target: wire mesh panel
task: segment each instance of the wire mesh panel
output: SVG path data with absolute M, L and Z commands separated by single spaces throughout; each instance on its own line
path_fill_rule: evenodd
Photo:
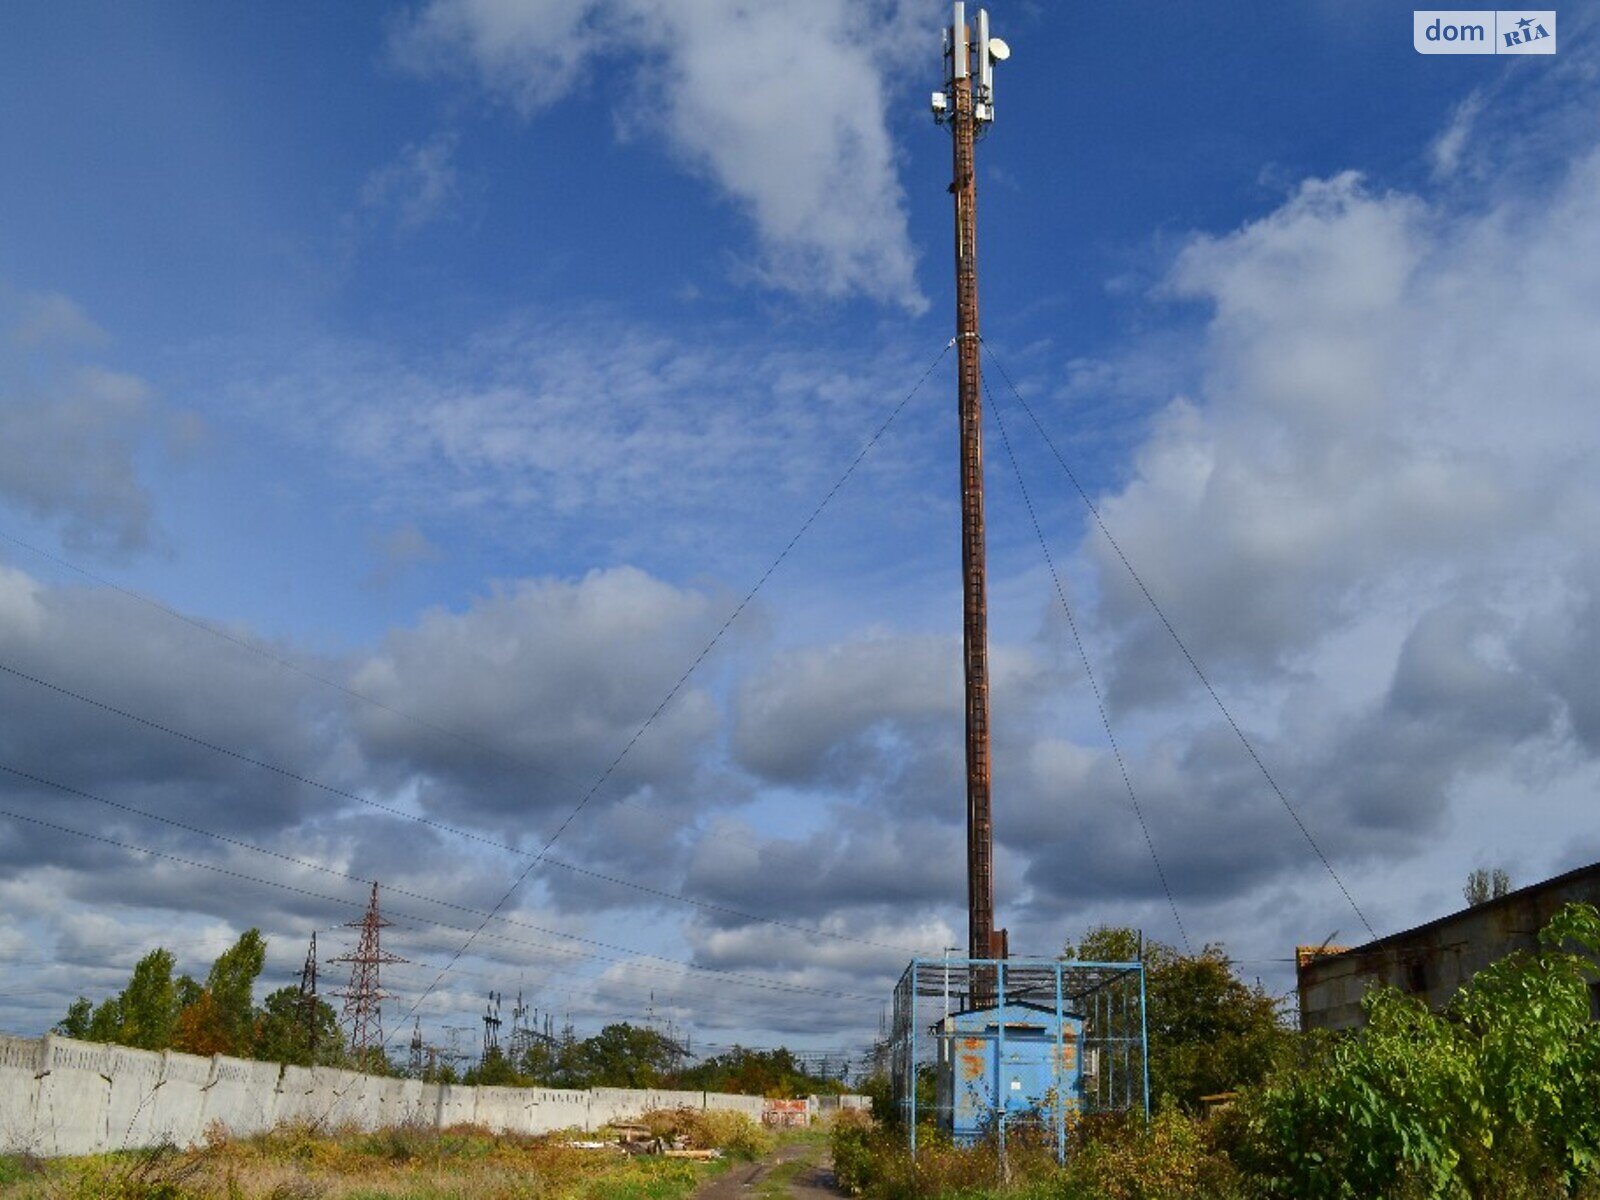
M 1054 1138 L 1058 1155 L 1064 1157 L 1068 1130 L 1078 1114 L 1130 1110 L 1149 1112 L 1144 977 L 1142 964 L 1015 959 L 915 959 L 896 986 L 889 1049 L 895 1104 L 915 1151 L 919 1126 L 933 1125 L 960 1143 L 1007 1137 L 1023 1127 Z

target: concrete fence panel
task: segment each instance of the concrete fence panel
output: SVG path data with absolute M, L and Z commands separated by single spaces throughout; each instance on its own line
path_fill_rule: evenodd
M 247 1136 L 269 1130 L 276 1124 L 276 1103 L 281 1067 L 276 1064 L 244 1060 L 218 1055 L 213 1058 L 211 1077 L 205 1089 L 206 1094 L 202 1114 L 202 1135 L 214 1122 L 232 1136 Z
M 193 1144 L 203 1136 L 205 1126 L 204 1115 L 213 1066 L 211 1059 L 166 1050 L 162 1055 L 161 1080 L 150 1105 L 151 1115 L 148 1141 L 137 1144 L 145 1145 L 169 1142 L 179 1145 Z
M 51 1155 L 81 1155 L 94 1153 L 103 1147 L 111 1082 L 108 1072 L 109 1048 L 46 1035 L 44 1042 L 44 1064 L 39 1082 L 36 1130 L 37 1152 Z
M 699 1091 L 652 1090 L 647 1093 L 646 1109 L 650 1110 L 687 1108 L 694 1109 L 703 1109 L 705 1092 Z
M 100 1149 L 113 1150 L 159 1143 L 165 1140 L 156 1126 L 156 1105 L 163 1083 L 163 1057 L 161 1053 L 121 1047 L 107 1049 L 104 1070 L 110 1081 L 106 1102 L 105 1131 Z
M 765 1109 L 765 1102 L 762 1097 L 706 1092 L 704 1096 L 704 1107 L 708 1109 L 718 1109 L 728 1111 L 742 1112 L 753 1120 L 759 1122 Z
M 315 1102 L 316 1090 L 316 1076 L 312 1068 L 290 1065 L 283 1068 L 278 1085 L 276 1108 L 279 1124 L 314 1122 L 320 1114 L 316 1110 Z
M 635 1119 L 649 1108 L 650 1091 L 640 1089 L 593 1088 L 590 1093 L 588 1129 L 595 1130 L 607 1124 Z
M 453 1084 L 440 1085 L 436 1120 L 437 1128 L 445 1129 L 460 1125 L 469 1125 L 474 1122 L 476 1114 L 476 1088 Z
M 0 1035 L 0 1153 L 40 1152 L 35 1143 L 40 1081 L 39 1077 L 44 1069 L 44 1046 L 41 1040 L 16 1038 Z
M 536 1104 L 532 1113 L 533 1125 L 528 1130 L 532 1133 L 547 1133 L 565 1130 L 587 1131 L 589 1114 L 589 1093 L 581 1090 L 538 1088 L 529 1090 Z

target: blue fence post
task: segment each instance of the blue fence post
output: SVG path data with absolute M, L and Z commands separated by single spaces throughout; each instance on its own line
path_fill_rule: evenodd
M 1148 1123 L 1150 1112 L 1150 1093 L 1148 1031 L 1146 1000 L 1146 983 L 1144 962 L 1139 963 L 1139 992 L 1140 1014 L 1140 1045 L 1143 1070 L 1143 1103 L 1145 1117 Z
M 908 1064 L 907 1068 L 909 1096 L 910 1120 L 910 1150 L 914 1157 L 917 1150 L 917 1073 L 916 1050 L 917 1001 L 919 984 L 918 975 L 919 960 L 914 959 L 911 968 L 911 977 Z
M 1057 1104 L 1056 1109 L 1057 1158 L 1059 1163 L 1065 1163 L 1065 1141 L 1067 1102 L 1066 1084 L 1071 1075 L 1064 1076 L 1064 1051 L 1062 973 L 1061 964 L 1057 961 L 1054 965 L 1056 1037 L 1057 1041 L 1055 1068 Z M 1076 1049 L 1081 1055 L 1081 1046 Z
M 1005 1026 L 1005 966 L 1003 961 L 996 959 L 997 997 L 997 1031 L 995 1088 L 998 1105 L 997 1129 L 999 1149 L 1002 1157 L 1006 1151 L 1005 1128 L 1009 1096 L 1004 1084 Z

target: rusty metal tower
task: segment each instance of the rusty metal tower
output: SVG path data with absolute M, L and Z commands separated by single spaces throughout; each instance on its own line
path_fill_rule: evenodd
M 381 1019 L 381 1002 L 389 997 L 381 990 L 380 971 L 381 965 L 404 963 L 404 959 L 381 949 L 381 929 L 392 924 L 381 917 L 379 909 L 379 885 L 374 881 L 367 911 L 361 920 L 348 923 L 347 927 L 361 929 L 357 948 L 353 953 L 330 959 L 330 964 L 351 964 L 351 981 L 347 989 L 332 993 L 345 1001 L 341 1021 L 348 1027 L 349 1047 L 352 1055 L 359 1063 L 375 1052 L 381 1054 L 384 1046 Z
M 297 1015 L 306 1039 L 311 1063 L 315 1065 L 316 1059 L 318 1032 L 318 1007 L 317 976 L 318 968 L 317 945 L 317 933 L 313 930 L 300 980 L 297 1004 Z
M 973 26 L 968 26 L 964 3 L 955 3 L 944 41 L 946 88 L 931 98 L 935 120 L 948 126 L 953 136 L 954 178 L 949 190 L 954 197 L 962 541 L 969 923 L 969 958 L 1005 958 L 1008 950 L 1006 931 L 995 929 L 991 786 L 990 713 L 986 583 L 986 552 L 979 314 L 978 310 L 975 146 L 994 117 L 992 65 L 1010 56 L 1006 43 L 989 35 L 987 11 L 979 9 Z

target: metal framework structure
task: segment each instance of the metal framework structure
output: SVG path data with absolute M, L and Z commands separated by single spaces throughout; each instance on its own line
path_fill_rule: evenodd
M 500 1015 L 502 995 L 492 990 L 488 993 L 488 1000 L 483 1018 L 484 1032 L 482 1041 L 480 1065 L 487 1065 L 491 1058 L 497 1056 L 500 1052 L 499 1031 L 503 1021 Z
M 385 1045 L 381 1021 L 381 1002 L 389 997 L 381 990 L 380 971 L 381 965 L 405 963 L 404 959 L 381 949 L 381 929 L 392 924 L 381 917 L 379 907 L 379 885 L 374 881 L 367 911 L 361 920 L 348 923 L 347 927 L 360 929 L 361 933 L 355 952 L 328 960 L 332 964 L 351 964 L 351 980 L 348 988 L 332 993 L 345 1001 L 341 1021 L 347 1025 L 351 1053 L 359 1062 L 373 1052 L 381 1054 Z
M 311 1062 L 315 1063 L 317 1059 L 319 1020 L 317 932 L 312 931 L 307 954 L 301 974 L 297 1002 L 297 1015 L 306 1039 Z
M 978 1100 L 976 1129 L 1004 1145 L 1008 1130 L 1024 1125 L 1045 1129 L 1054 1139 L 1058 1157 L 1064 1159 L 1070 1127 L 1079 1114 L 1134 1110 L 1149 1115 L 1149 1097 L 1145 977 L 1143 964 L 1034 959 L 918 959 L 909 964 L 895 990 L 889 1049 L 894 1102 L 916 1152 L 919 1126 L 930 1123 L 961 1136 L 957 1089 Z M 1008 1030 L 1016 1034 L 1018 1012 L 1038 1014 L 1027 1043 L 1008 1044 Z M 1019 1062 L 1031 1069 L 1029 1088 L 1013 1090 Z M 936 1099 L 930 1105 L 925 1097 L 929 1082 L 937 1082 Z

